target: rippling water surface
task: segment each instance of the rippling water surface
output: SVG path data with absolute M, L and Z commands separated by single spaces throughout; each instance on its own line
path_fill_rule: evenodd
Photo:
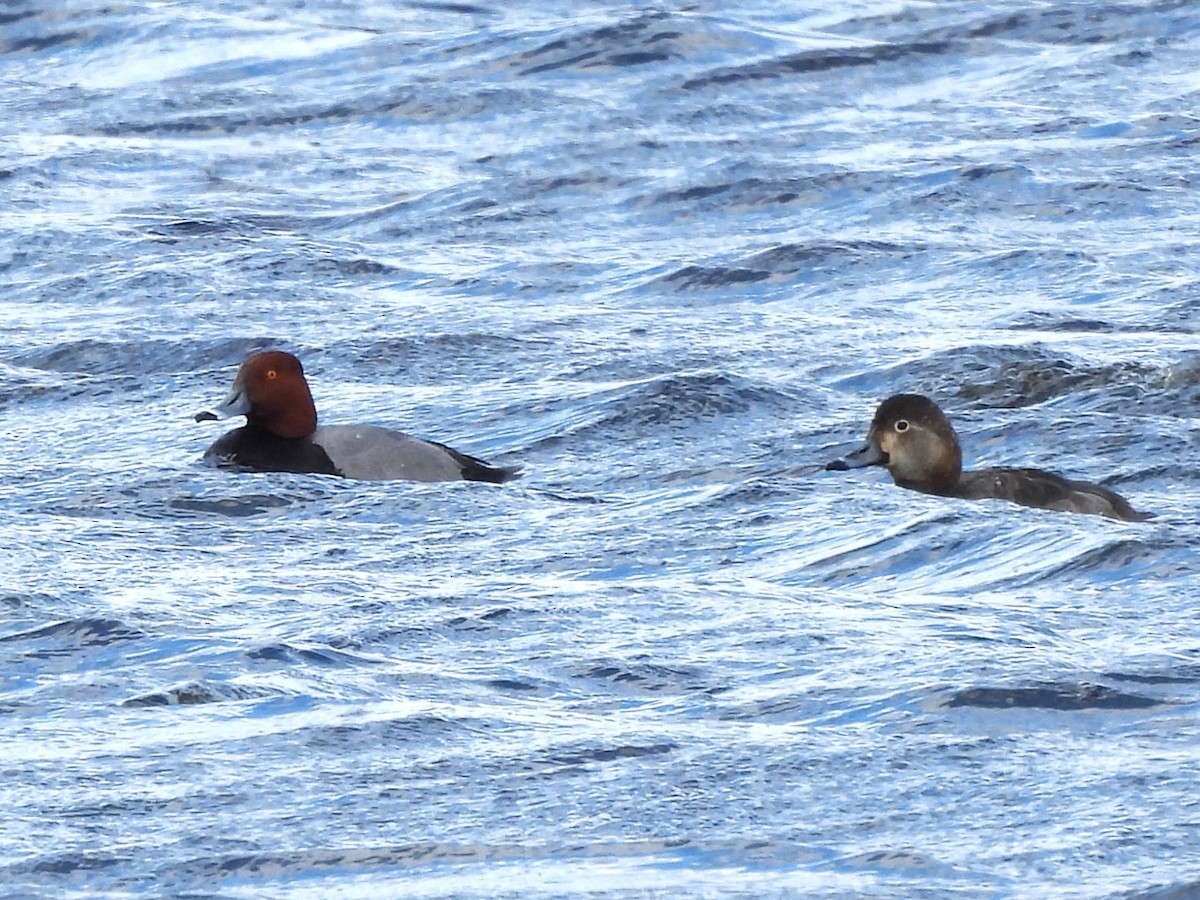
M 1189 0 L 672 4 L 243 2 L 21 4 L 1 14 L 0 419 L 0 577 L 0 881 L 13 896 L 518 896 L 566 894 L 1183 897 L 1200 890 L 1198 447 L 1200 8 Z M 303 357 L 325 422 L 377 421 L 525 470 L 514 485 L 372 483 L 210 469 L 200 455 L 221 430 L 190 418 L 223 395 L 244 355 L 269 346 Z M 954 417 L 970 464 L 1040 465 L 1111 486 L 1157 517 L 1135 524 L 903 492 L 881 470 L 826 474 L 819 465 L 861 441 L 877 401 L 899 390 L 933 395 Z

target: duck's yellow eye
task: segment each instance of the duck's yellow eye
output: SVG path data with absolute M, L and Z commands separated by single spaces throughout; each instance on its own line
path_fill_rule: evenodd
M 266 377 L 270 380 L 275 380 L 278 375 L 277 370 L 271 369 L 266 372 Z
M 897 433 L 901 433 L 906 432 L 909 428 L 909 421 L 902 419 L 895 421 L 894 428 Z

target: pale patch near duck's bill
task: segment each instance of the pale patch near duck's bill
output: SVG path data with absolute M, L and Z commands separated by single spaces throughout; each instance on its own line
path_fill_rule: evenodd
M 215 407 L 215 411 L 205 410 L 197 413 L 194 418 L 196 422 L 214 421 L 240 415 L 247 415 L 251 409 L 251 404 L 247 393 L 241 385 L 235 385 L 225 399 Z
M 862 447 L 843 457 L 833 460 L 826 465 L 826 470 L 835 471 L 841 471 L 875 465 L 887 465 L 889 461 L 889 455 L 872 441 L 868 441 Z

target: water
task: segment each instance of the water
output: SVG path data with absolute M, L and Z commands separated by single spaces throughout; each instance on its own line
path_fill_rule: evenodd
M 92 4 L 6 6 L 2 36 L 0 459 L 1 882 L 6 896 L 389 896 L 682 895 L 1165 897 L 1200 891 L 1195 788 L 1200 680 L 1196 357 L 1200 11 L 1192 2 L 820 3 L 714 5 L 284 3 Z M 309 476 L 234 474 L 199 462 L 220 429 L 190 419 L 221 397 L 245 354 L 270 345 L 303 357 L 325 422 L 390 424 L 527 471 L 514 485 L 359 483 Z M 1143 525 L 923 496 L 895 488 L 885 473 L 817 470 L 862 438 L 877 401 L 900 389 L 932 394 L 952 415 L 971 465 L 1039 465 L 1108 484 L 1158 516 Z

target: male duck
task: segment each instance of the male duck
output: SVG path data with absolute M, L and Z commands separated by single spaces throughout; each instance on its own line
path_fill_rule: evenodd
M 501 483 L 518 476 L 519 468 L 496 466 L 438 443 L 373 425 L 318 426 L 316 408 L 299 359 L 288 352 L 268 351 L 254 354 L 243 363 L 225 400 L 214 411 L 197 413 L 196 422 L 241 415 L 246 416 L 246 424 L 225 434 L 209 447 L 204 457 L 250 470 L 341 475 L 352 479 L 379 480 L 399 479 L 425 482 L 465 480 Z

